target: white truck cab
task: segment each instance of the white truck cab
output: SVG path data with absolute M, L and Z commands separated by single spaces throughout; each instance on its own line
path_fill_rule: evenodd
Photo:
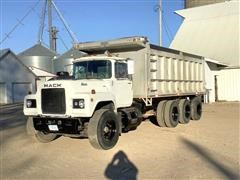
M 90 56 L 76 59 L 73 64 L 73 76 L 54 78 L 46 82 L 40 87 L 35 95 L 29 95 L 25 97 L 24 112 L 25 115 L 31 117 L 30 119 L 35 127 L 38 139 L 45 142 L 45 136 L 52 136 L 53 140 L 58 135 L 90 136 L 84 131 L 80 132 L 79 129 L 83 128 L 85 121 L 88 121 L 93 116 L 95 112 L 101 109 L 103 113 L 109 110 L 110 116 L 115 116 L 116 122 L 118 109 L 130 107 L 133 103 L 133 93 L 131 75 L 128 70 L 133 68 L 133 63 L 129 63 L 131 60 L 116 57 L 98 56 Z M 120 125 L 122 128 L 122 124 L 115 122 L 119 125 L 115 125 L 114 132 L 117 137 L 120 132 Z M 99 145 L 97 142 L 97 148 L 109 149 L 114 143 L 107 146 Z M 140 124 L 140 116 L 135 123 L 136 125 Z M 138 114 L 131 115 L 136 119 Z M 134 113 L 133 108 L 131 113 Z

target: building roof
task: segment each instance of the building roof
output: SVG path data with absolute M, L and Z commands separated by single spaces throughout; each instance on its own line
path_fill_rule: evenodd
M 17 55 L 20 57 L 25 56 L 44 56 L 53 57 L 57 55 L 55 52 L 47 48 L 40 44 L 37 44 L 24 51 Z
M 182 10 L 175 12 L 184 18 L 184 20 L 175 37 L 170 46 L 171 48 L 186 52 L 192 53 L 212 59 L 214 59 L 222 63 L 227 64 L 231 66 L 240 66 L 239 49 L 239 28 L 236 27 L 239 23 L 239 1 L 229 1 L 220 3 L 204 6 Z
M 0 59 L 6 55 L 10 50 L 11 49 L 2 49 L 4 50 L 0 50 Z
M 15 53 L 14 53 L 9 49 L 2 49 L 4 50 L 0 50 L 0 60 L 2 60 L 5 56 L 9 54 L 9 53 L 13 55 L 18 62 L 32 74 L 36 77 L 36 76 L 26 65 L 25 67 L 25 63 L 24 65 L 21 60 L 17 57 Z
M 27 67 L 38 77 L 55 77 L 56 75 L 41 69 L 36 67 L 30 66 L 31 67 Z

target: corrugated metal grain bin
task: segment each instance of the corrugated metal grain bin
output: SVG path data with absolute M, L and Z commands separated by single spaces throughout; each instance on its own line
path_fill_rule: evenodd
M 132 37 L 130 38 L 125 38 L 101 42 L 94 42 L 80 43 L 75 45 L 76 49 L 92 54 L 97 55 L 95 54 L 101 55 L 105 53 L 109 53 L 112 55 L 134 60 L 135 72 L 133 76 L 133 82 L 134 98 L 148 98 L 172 96 L 182 96 L 189 95 L 204 94 L 205 90 L 204 85 L 204 61 L 202 57 L 182 52 L 167 48 L 165 48 L 150 44 L 145 37 Z
M 60 71 L 65 71 L 69 72 L 70 76 L 71 75 L 73 70 L 72 69 L 73 61 L 74 59 L 82 57 L 84 54 L 84 53 L 74 49 L 71 49 L 69 50 L 55 59 L 53 61 L 54 68 L 54 72 L 56 73 Z
M 40 44 L 37 44 L 32 47 L 24 51 L 17 56 L 20 58 L 20 59 L 27 67 L 31 66 L 42 69 L 42 70 L 53 73 L 53 60 L 56 55 L 56 53 L 45 47 Z

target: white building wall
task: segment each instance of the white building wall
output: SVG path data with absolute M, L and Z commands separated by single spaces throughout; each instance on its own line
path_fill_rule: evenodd
M 208 63 L 205 62 L 205 84 L 206 92 L 207 92 L 205 96 L 205 101 L 206 103 L 210 103 L 215 102 L 215 86 L 214 79 L 215 71 L 211 71 L 210 67 L 209 67 Z
M 219 72 L 218 73 L 217 79 L 218 83 L 218 99 L 221 101 L 240 101 L 240 68 L 236 68 L 238 69 L 228 69 L 222 70 Z

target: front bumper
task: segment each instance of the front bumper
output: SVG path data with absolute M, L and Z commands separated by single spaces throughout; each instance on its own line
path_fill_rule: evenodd
M 34 117 L 33 120 L 34 128 L 39 131 L 41 131 L 47 133 L 66 134 L 79 134 L 80 136 L 82 129 L 83 131 L 83 126 L 80 120 L 79 119 L 65 118 L 50 118 Z

